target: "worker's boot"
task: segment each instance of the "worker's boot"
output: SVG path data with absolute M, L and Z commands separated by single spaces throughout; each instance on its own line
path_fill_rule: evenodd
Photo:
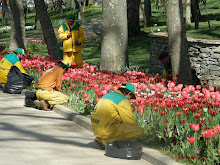
M 43 106 L 41 102 L 39 101 L 41 100 L 36 100 L 32 103 L 34 103 L 37 109 L 42 110 L 43 108 Z
M 50 106 L 47 100 L 41 100 L 40 102 L 42 106 L 43 110 L 48 111 L 50 111 L 50 109 L 51 111 Z
M 99 138 L 95 138 L 94 143 L 98 146 L 99 146 L 100 149 L 105 150 L 105 145 L 99 140 L 97 139 Z

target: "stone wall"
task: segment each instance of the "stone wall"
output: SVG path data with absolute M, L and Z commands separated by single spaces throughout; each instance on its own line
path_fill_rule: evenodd
M 209 80 L 209 85 L 220 86 L 220 40 L 211 40 L 197 39 L 187 38 L 189 50 L 190 60 L 191 64 L 196 71 L 197 75 L 201 82 L 204 82 L 205 80 Z M 165 33 L 157 33 L 155 34 L 150 34 L 151 40 L 151 46 L 150 59 L 149 72 L 152 73 L 157 73 L 162 74 L 163 70 L 163 66 L 159 60 L 158 59 L 159 54 L 164 51 L 168 51 L 168 41 L 167 34 Z

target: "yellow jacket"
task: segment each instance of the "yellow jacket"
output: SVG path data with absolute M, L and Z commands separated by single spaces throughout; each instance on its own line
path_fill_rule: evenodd
M 91 116 L 92 125 L 93 133 L 94 131 L 94 136 L 101 137 L 102 139 L 111 137 L 111 136 L 117 129 L 121 124 L 128 125 L 133 125 L 137 126 L 137 123 L 135 119 L 132 111 L 130 102 L 119 90 L 115 90 L 113 93 L 109 93 L 103 96 L 98 102 Z
M 0 62 L 0 81 L 3 85 L 4 84 L 7 82 L 7 76 L 12 66 L 16 66 L 22 73 L 25 73 L 25 71 L 20 61 L 15 53 L 11 54 L 8 54 L 4 56 Z
M 60 26 L 58 30 L 58 35 L 59 39 L 63 40 L 63 51 L 66 52 L 72 52 L 70 51 L 76 52 L 80 52 L 82 49 L 82 44 L 85 39 L 85 35 L 83 30 L 79 23 L 75 21 L 74 20 L 74 25 L 71 31 L 72 35 L 73 36 L 68 39 L 67 36 L 67 34 L 70 33 L 70 28 L 67 21 Z M 75 40 L 76 42 L 77 40 L 81 42 L 81 45 L 78 45 L 74 44 Z

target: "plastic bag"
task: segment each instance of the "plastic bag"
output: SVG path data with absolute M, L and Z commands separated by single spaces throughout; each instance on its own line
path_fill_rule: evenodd
M 7 83 L 4 85 L 3 90 L 4 93 L 16 94 L 20 94 L 23 89 L 25 88 L 23 84 L 23 76 L 21 72 L 16 66 L 12 66 L 7 76 Z
M 133 142 L 129 141 L 113 141 L 115 142 L 108 143 L 105 147 L 105 155 L 111 157 L 119 158 L 124 159 L 130 159 L 132 160 L 137 159 L 141 159 L 142 153 L 142 147 L 135 145 Z
M 22 73 L 23 77 L 22 79 L 24 87 L 25 88 L 31 85 L 32 81 L 34 80 L 33 77 L 24 73 Z

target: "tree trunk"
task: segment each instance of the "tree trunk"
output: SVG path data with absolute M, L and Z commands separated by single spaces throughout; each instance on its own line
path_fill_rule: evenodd
M 146 17 L 145 11 L 142 5 L 142 4 L 141 0 L 140 1 L 140 7 L 143 14 L 143 18 L 144 26 L 144 31 L 145 31 L 147 26 Z
M 128 30 L 128 35 L 130 36 L 134 36 L 138 33 L 140 32 L 139 17 L 139 11 L 140 1 L 138 0 L 127 0 L 127 8 Z
M 192 4 L 191 9 L 192 7 L 192 16 L 193 20 L 195 23 L 195 29 L 198 29 L 199 27 L 199 18 L 200 14 L 199 16 L 200 12 L 199 5 L 198 4 L 198 0 L 192 0 L 191 6 Z
M 207 18 L 209 29 L 210 32 L 211 30 L 210 21 L 207 10 L 206 1 L 207 0 L 203 0 L 203 3 L 205 10 Z
M 58 0 L 57 5 L 59 6 L 57 6 L 59 14 L 63 14 L 63 6 L 62 8 L 63 4 L 63 0 Z
M 39 17 L 36 11 L 35 22 L 35 29 L 41 29 L 41 25 Z
M 62 54 L 61 56 L 59 48 L 57 42 L 57 41 L 52 24 L 45 5 L 44 0 L 34 0 L 35 4 L 35 6 L 36 12 L 39 17 L 43 33 L 44 39 L 47 45 L 48 50 L 48 54 L 51 55 L 51 59 L 54 60 L 60 60 L 62 58 Z
M 146 17 L 146 22 L 147 26 L 150 26 L 152 23 L 151 6 L 151 0 L 144 0 L 144 9 Z
M 13 51 L 18 48 L 22 48 L 25 49 L 25 43 L 26 39 L 25 34 L 25 23 L 24 16 L 23 1 L 21 0 L 10 0 L 9 3 L 11 11 L 11 17 L 12 15 L 11 22 L 11 30 L 10 43 L 9 50 L 12 51 Z
M 180 0 L 167 0 L 166 3 L 166 20 L 167 24 L 168 36 L 169 52 L 171 59 L 172 70 L 172 74 L 174 77 L 178 74 L 177 83 L 178 84 L 180 83 L 185 84 L 190 84 L 189 79 L 191 79 L 190 61 L 189 60 L 188 48 L 184 23 L 183 12 L 182 1 Z
M 10 21 L 10 14 L 7 2 L 7 0 L 2 0 L 2 23 L 4 24 L 8 24 Z
M 54 9 L 54 4 L 53 0 L 49 0 L 48 11 L 49 9 L 49 11 Z
M 127 4 L 126 0 L 110 0 L 106 1 L 103 1 L 102 6 L 103 4 L 103 12 L 102 31 L 103 37 L 101 51 L 101 61 L 100 68 L 103 70 L 109 70 L 114 71 L 119 70 L 124 67 L 129 65 L 128 64 L 128 56 L 127 51 L 128 39 L 127 8 Z
M 71 7 L 73 8 L 73 12 L 76 8 L 76 4 L 75 0 L 72 0 L 72 2 Z
M 186 0 L 186 13 L 185 24 L 189 26 L 191 25 L 191 0 Z

